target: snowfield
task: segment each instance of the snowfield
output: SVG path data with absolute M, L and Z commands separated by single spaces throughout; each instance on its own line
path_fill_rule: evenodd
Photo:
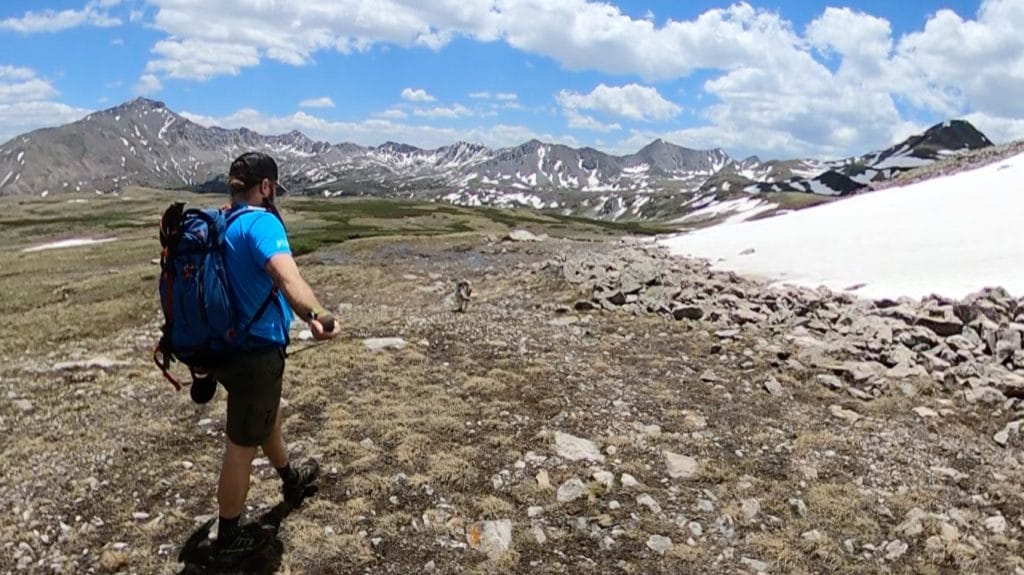
M 907 296 L 917 298 L 932 294 L 959 298 L 987 286 L 1001 286 L 1015 294 L 1024 294 L 1024 179 L 1024 153 L 984 167 L 899 188 L 892 188 L 768 219 L 751 222 L 727 223 L 661 241 L 675 254 L 710 259 L 716 268 L 812 287 L 823 285 L 835 290 L 852 290 L 859 295 L 871 298 Z

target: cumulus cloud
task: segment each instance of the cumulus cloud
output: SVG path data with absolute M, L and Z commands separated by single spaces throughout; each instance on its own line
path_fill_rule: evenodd
M 265 134 L 282 134 L 296 129 L 313 138 L 334 142 L 348 141 L 366 145 L 378 145 L 388 141 L 399 141 L 427 149 L 449 145 L 457 141 L 477 142 L 491 147 L 498 148 L 518 145 L 529 140 L 555 141 L 569 145 L 580 145 L 571 135 L 542 133 L 521 125 L 500 124 L 463 129 L 397 122 L 387 118 L 372 118 L 357 122 L 334 122 L 301 111 L 288 116 L 273 116 L 251 109 L 243 109 L 225 117 L 213 117 L 185 112 L 183 116 L 204 126 L 218 126 L 226 128 L 246 127 Z
M 570 128 L 602 132 L 616 131 L 621 129 L 621 125 L 616 123 L 609 124 L 605 124 L 590 116 L 581 113 L 571 108 L 565 110 L 566 117 Z
M 681 112 L 681 107 L 663 98 L 654 88 L 633 84 L 617 87 L 601 84 L 588 94 L 562 90 L 557 97 L 558 102 L 567 110 L 594 110 L 609 115 L 643 121 L 664 120 L 670 119 Z
M 429 118 L 447 118 L 451 119 L 473 115 L 473 111 L 459 103 L 449 107 L 437 107 L 426 109 L 420 109 L 414 110 L 414 115 Z
M 906 118 L 944 118 L 970 115 L 995 127 L 994 138 L 1023 136 L 1015 119 L 1024 116 L 1024 36 L 1024 4 L 1018 0 L 982 0 L 976 15 L 944 9 L 929 15 L 922 28 L 897 38 L 886 19 L 847 8 L 826 8 L 801 31 L 777 11 L 759 9 L 746 2 L 708 10 L 688 21 L 630 16 L 612 2 L 586 0 L 340 0 L 333 2 L 248 2 L 244 0 L 146 0 L 153 8 L 152 25 L 168 35 L 156 45 L 146 72 L 162 77 L 205 79 L 216 75 L 235 74 L 268 58 L 293 65 L 309 65 L 319 50 L 359 53 L 378 45 L 439 49 L 456 38 L 503 42 L 525 53 L 551 58 L 565 69 L 638 77 L 646 83 L 678 80 L 700 70 L 709 78 L 699 89 L 704 108 L 696 112 L 701 124 L 682 134 L 692 138 L 712 137 L 719 146 L 741 141 L 763 153 L 829 155 L 885 146 L 915 124 Z M 596 129 L 600 116 L 639 122 L 663 121 L 677 116 L 681 111 L 650 87 L 634 84 L 585 93 L 565 92 L 556 97 L 570 123 L 580 129 Z M 493 91 L 472 93 L 474 99 L 498 100 Z
M 406 88 L 402 90 L 401 95 L 402 99 L 414 102 L 432 102 L 437 100 L 423 89 Z
M 59 11 L 48 9 L 39 12 L 29 11 L 20 17 L 11 17 L 0 21 L 0 29 L 6 29 L 26 34 L 41 33 L 51 33 L 81 26 L 112 27 L 121 25 L 121 20 L 110 15 L 109 8 L 119 4 L 121 0 L 95 0 L 87 3 L 81 10 L 69 9 Z
M 132 90 L 138 95 L 151 95 L 159 92 L 163 89 L 163 85 L 159 78 L 152 74 L 143 74 Z
M 74 107 L 55 100 L 59 93 L 49 81 L 38 77 L 35 71 L 29 68 L 0 65 L 0 142 L 4 142 L 19 134 L 41 128 L 55 126 L 74 121 L 88 114 L 90 110 Z
M 303 108 L 334 108 L 335 104 L 331 98 L 327 97 L 321 97 L 317 98 L 312 98 L 304 100 L 299 103 L 299 106 Z

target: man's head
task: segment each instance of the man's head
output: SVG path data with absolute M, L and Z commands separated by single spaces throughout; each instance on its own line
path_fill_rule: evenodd
M 282 191 L 286 191 L 278 182 L 278 168 L 274 159 L 265 153 L 259 152 L 248 152 L 233 160 L 229 170 L 229 186 L 233 196 L 244 196 L 250 194 L 247 199 L 251 200 L 259 198 L 262 203 L 273 203 L 279 187 Z

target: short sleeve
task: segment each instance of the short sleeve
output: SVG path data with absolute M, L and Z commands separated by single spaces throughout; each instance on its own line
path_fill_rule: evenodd
M 292 254 L 285 229 L 279 220 L 271 214 L 264 213 L 258 215 L 249 230 L 249 237 L 253 251 L 253 257 L 260 270 L 264 268 L 267 262 L 272 256 L 280 254 Z

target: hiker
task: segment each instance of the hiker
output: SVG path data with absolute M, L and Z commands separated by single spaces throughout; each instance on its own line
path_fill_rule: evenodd
M 302 277 L 292 256 L 284 225 L 274 205 L 278 184 L 278 166 L 267 153 L 249 152 L 238 157 L 230 166 L 231 215 L 242 210 L 237 222 L 229 227 L 225 237 L 225 266 L 241 320 L 253 319 L 244 350 L 228 352 L 223 361 L 209 367 L 209 374 L 199 374 L 196 383 L 214 389 L 219 381 L 228 392 L 225 449 L 217 491 L 219 524 L 215 549 L 227 552 L 246 552 L 259 546 L 261 542 L 241 533 L 239 526 L 250 484 L 251 463 L 259 447 L 281 476 L 284 501 L 298 506 L 319 473 L 319 463 L 312 457 L 296 467 L 291 464 L 282 435 L 280 402 L 289 330 L 294 313 L 308 322 L 314 338 L 322 341 L 335 337 L 340 329 L 333 317 L 318 301 L 309 285 Z

